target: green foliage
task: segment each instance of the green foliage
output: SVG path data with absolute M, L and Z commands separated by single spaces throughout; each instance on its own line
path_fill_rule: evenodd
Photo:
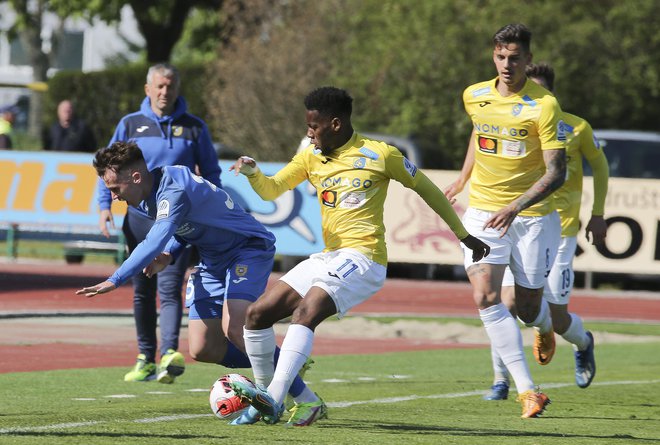
M 49 80 L 49 89 L 46 97 L 45 114 L 49 120 L 47 126 L 56 119 L 56 107 L 61 100 L 70 99 L 74 102 L 77 114 L 89 124 L 94 131 L 100 144 L 104 144 L 109 141 L 119 120 L 125 115 L 139 110 L 140 105 L 145 96 L 144 89 L 148 64 L 136 64 L 111 69 L 101 72 L 84 73 L 68 71 L 59 72 Z M 181 92 L 188 104 L 188 111 L 202 117 L 207 113 L 200 85 L 204 85 L 205 67 L 199 64 L 177 66 L 182 80 Z

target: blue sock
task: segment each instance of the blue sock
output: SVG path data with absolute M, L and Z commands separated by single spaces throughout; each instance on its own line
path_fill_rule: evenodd
M 306 386 L 303 380 L 297 374 L 291 385 L 289 389 L 288 394 L 292 396 L 292 397 L 296 397 L 302 393 Z M 280 349 L 281 348 L 277 347 L 274 356 L 275 365 L 279 361 Z
M 219 364 L 224 366 L 228 368 L 251 368 L 251 365 L 249 359 L 246 354 L 241 351 L 231 342 L 227 341 L 227 350 L 225 355 Z

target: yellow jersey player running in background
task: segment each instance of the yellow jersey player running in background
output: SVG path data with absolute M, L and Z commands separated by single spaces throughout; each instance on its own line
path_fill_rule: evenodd
M 550 92 L 527 79 L 524 68 L 531 62 L 531 33 L 523 24 L 509 24 L 497 31 L 494 36 L 493 60 L 498 74 L 496 78 L 470 86 L 463 92 L 464 107 L 474 124 L 470 143 L 475 149 L 467 153 L 474 165 L 470 178 L 469 206 L 463 218 L 466 229 L 492 246 L 489 257 L 475 263 L 466 251 L 465 265 L 473 290 L 473 297 L 492 345 L 503 360 L 516 385 L 522 407 L 522 418 L 538 417 L 550 401 L 546 395 L 536 391 L 524 354 L 520 329 L 501 299 L 500 291 L 506 266 L 510 267 L 516 279 L 515 302 L 519 316 L 529 326 L 539 326 L 542 334 L 537 340 L 537 361 L 548 362 L 554 351 L 554 337 L 548 306 L 542 304 L 543 287 L 558 248 L 561 226 L 550 195 L 562 185 L 566 173 L 565 140 L 560 119 L 561 108 Z M 455 182 L 445 192 L 450 199 L 463 187 Z
M 315 328 L 324 320 L 332 315 L 343 316 L 348 310 L 367 299 L 383 286 L 386 276 L 387 254 L 384 236 L 383 211 L 389 180 L 394 179 L 417 192 L 437 214 L 441 216 L 469 251 L 472 260 L 478 261 L 490 252 L 487 245 L 469 234 L 444 195 L 422 172 L 395 148 L 384 143 L 368 139 L 354 132 L 351 122 L 352 99 L 346 91 L 332 87 L 321 87 L 309 93 L 305 99 L 307 127 L 311 145 L 299 153 L 281 170 L 270 178 L 262 174 L 254 160 L 248 157 L 240 157 L 231 169 L 246 175 L 255 191 L 265 200 L 272 200 L 307 179 L 315 188 L 321 209 L 322 231 L 326 249 L 299 264 L 286 274 L 256 302 L 248 308 L 244 332 L 246 349 L 255 373 L 265 374 L 270 370 L 274 377 L 267 389 L 235 385 L 234 389 L 251 403 L 252 408 L 244 415 L 262 419 L 268 423 L 276 423 L 282 414 L 284 397 L 295 375 L 311 354 Z M 325 404 L 319 401 L 297 405 L 288 424 L 295 426 L 309 425 L 325 414 Z M 278 364 L 274 372 L 272 359 L 276 342 L 273 324 L 291 315 L 291 324 L 284 339 Z
M 567 139 L 566 151 L 567 161 L 567 178 L 562 187 L 553 195 L 562 225 L 561 238 L 558 253 L 546 282 L 543 296 L 549 305 L 554 331 L 572 344 L 575 351 L 575 382 L 582 389 L 590 385 L 596 373 L 593 335 L 583 327 L 582 319 L 576 314 L 568 311 L 568 306 L 574 283 L 573 260 L 577 245 L 577 237 L 580 227 L 579 216 L 582 196 L 583 176 L 583 159 L 587 160 L 593 171 L 593 193 L 594 199 L 591 217 L 586 227 L 586 237 L 596 245 L 602 244 L 606 236 L 607 226 L 603 216 L 609 176 L 609 167 L 605 154 L 594 137 L 592 129 L 587 121 L 577 116 L 564 112 L 562 118 Z M 494 382 L 490 392 L 484 398 L 488 400 L 500 400 L 508 398 L 509 386 L 509 376 L 501 359 L 493 347 L 492 352 L 494 375 Z M 550 91 L 554 90 L 554 70 L 548 64 L 529 64 L 526 69 L 526 73 L 529 78 Z M 514 298 L 514 277 L 507 267 L 502 284 L 502 300 L 515 315 Z M 468 163 L 463 168 L 460 181 L 464 186 L 468 179 L 471 167 Z

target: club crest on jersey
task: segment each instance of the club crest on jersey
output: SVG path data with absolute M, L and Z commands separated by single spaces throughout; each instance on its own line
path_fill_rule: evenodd
M 181 126 L 172 126 L 172 135 L 177 137 L 182 135 L 183 131 L 183 127 Z
M 353 167 L 356 169 L 362 169 L 365 167 L 366 163 L 366 159 L 364 158 L 357 158 L 353 163 Z
M 479 135 L 478 141 L 479 151 L 490 154 L 497 154 L 497 139 L 487 138 Z
M 321 192 L 321 197 L 323 205 L 327 207 L 335 208 L 337 203 L 337 191 L 325 190 Z
M 513 105 L 511 113 L 513 116 L 517 116 L 521 113 L 523 106 L 523 105 L 518 103 L 518 104 Z
M 169 217 L 170 206 L 169 202 L 167 200 L 163 200 L 158 203 L 157 214 L 156 219 L 160 219 Z
M 403 160 L 404 164 L 404 167 L 409 174 L 414 178 L 418 170 L 416 166 L 406 158 L 404 156 Z
M 241 264 L 237 264 L 235 268 L 235 274 L 240 277 L 245 276 L 248 270 L 248 266 L 246 265 Z
M 566 136 L 567 131 L 566 124 L 561 120 L 560 120 L 557 125 L 557 140 L 560 141 L 565 142 L 567 139 L 567 134 Z

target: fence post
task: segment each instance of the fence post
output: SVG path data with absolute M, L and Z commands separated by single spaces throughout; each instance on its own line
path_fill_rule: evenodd
M 19 229 L 19 225 L 16 223 L 11 223 L 7 231 L 7 243 L 6 252 L 8 257 L 12 259 L 16 260 L 18 256 L 18 249 Z

